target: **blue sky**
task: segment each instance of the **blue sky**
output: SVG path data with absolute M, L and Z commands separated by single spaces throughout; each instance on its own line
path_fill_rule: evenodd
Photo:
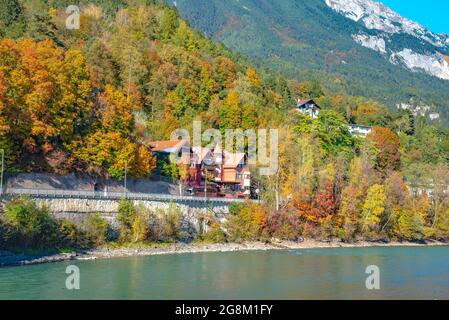
M 433 32 L 449 34 L 449 0 L 378 0 L 403 16 L 420 23 Z

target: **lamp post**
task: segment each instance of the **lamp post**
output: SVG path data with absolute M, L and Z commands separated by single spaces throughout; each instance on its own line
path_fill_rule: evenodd
M 124 184 L 124 188 L 125 200 L 127 197 L 127 161 L 125 161 L 125 173 Z
M 255 191 L 257 195 L 258 199 L 258 204 L 260 204 L 260 188 L 258 184 L 258 187 Z
M 205 165 L 204 168 L 204 185 L 205 183 L 204 189 L 204 193 L 206 199 L 207 197 L 207 169 Z
M 0 184 L 0 196 L 3 196 L 3 182 L 4 166 L 4 149 L 0 149 L 0 150 L 2 153 L 1 167 Z

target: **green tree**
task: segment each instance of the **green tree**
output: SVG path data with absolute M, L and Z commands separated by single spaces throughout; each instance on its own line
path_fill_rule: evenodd
M 177 12 L 173 9 L 165 9 L 162 14 L 159 30 L 160 38 L 163 40 L 169 40 L 175 33 L 179 26 L 179 22 Z
M 84 224 L 84 228 L 86 235 L 93 245 L 99 246 L 105 244 L 108 239 L 109 233 L 109 224 L 107 220 L 101 217 L 100 213 L 96 213 L 88 216 L 85 220 Z
M 18 0 L 3 0 L 0 4 L 0 22 L 2 22 L 7 26 L 8 26 L 12 23 L 19 18 L 23 11 L 23 10 Z
M 128 229 L 131 229 L 136 213 L 136 210 L 131 200 L 125 199 L 121 199 L 119 202 L 118 212 L 117 217 L 117 221 L 122 225 L 120 226 L 124 227 Z
M 325 156 L 336 155 L 343 153 L 349 156 L 352 154 L 352 149 L 355 143 L 354 138 L 349 131 L 347 124 L 343 116 L 331 110 L 324 110 L 319 113 L 318 119 L 313 124 L 313 133 L 319 138 L 321 150 Z
M 19 244 L 29 247 L 46 248 L 56 246 L 58 245 L 58 225 L 55 219 L 50 214 L 47 208 L 44 207 L 40 208 L 30 198 L 22 197 L 7 203 L 5 210 L 9 224 L 17 231 L 18 240 Z
M 423 221 L 421 217 L 412 211 L 405 208 L 403 208 L 396 211 L 395 213 L 398 217 L 397 218 L 397 228 L 396 232 L 397 236 L 402 239 L 409 240 L 418 240 L 422 239 L 424 230 Z

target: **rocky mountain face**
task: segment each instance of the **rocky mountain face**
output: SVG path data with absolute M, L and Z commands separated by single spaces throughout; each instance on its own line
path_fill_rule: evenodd
M 325 0 L 326 4 L 331 8 L 338 12 L 355 21 L 359 21 L 363 23 L 365 27 L 371 30 L 378 30 L 390 34 L 405 33 L 432 44 L 438 47 L 449 48 L 449 35 L 443 34 L 436 34 L 428 30 L 419 24 L 401 16 L 387 7 L 382 3 L 370 0 Z
M 406 108 L 433 121 L 439 121 L 444 124 L 449 124 L 449 35 L 432 33 L 421 25 L 401 16 L 379 2 L 368 0 L 207 0 L 167 0 L 167 3 L 177 7 L 182 16 L 189 21 L 192 26 L 200 30 L 207 36 L 215 40 L 220 41 L 233 50 L 255 59 L 259 64 L 281 72 L 288 76 L 299 80 L 315 78 L 321 80 L 331 92 L 365 96 L 381 101 L 391 108 Z
M 449 35 L 443 34 L 436 34 L 428 30 L 421 25 L 399 15 L 381 3 L 369 0 L 325 0 L 326 4 L 335 11 L 356 22 L 363 24 L 373 34 L 369 34 L 363 31 L 357 34 L 352 35 L 353 39 L 361 45 L 376 51 L 384 55 L 393 64 L 402 64 L 412 70 L 421 70 L 429 74 L 445 80 L 449 80 L 449 58 L 446 54 L 449 50 Z M 396 48 L 392 35 L 400 35 L 403 34 L 408 35 L 416 39 L 418 45 L 415 44 L 414 48 L 403 47 L 400 51 Z

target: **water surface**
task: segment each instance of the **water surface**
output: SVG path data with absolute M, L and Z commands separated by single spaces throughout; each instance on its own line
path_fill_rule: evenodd
M 221 253 L 199 253 L 127 258 L 87 261 L 74 261 L 17 267 L 0 268 L 0 299 L 449 299 L 449 247 L 384 247 L 380 248 L 343 248 L 273 251 L 252 251 Z M 366 289 L 365 282 L 368 275 L 364 272 L 369 265 L 378 265 L 381 273 L 381 290 L 371 291 Z M 65 286 L 66 276 L 66 267 L 73 264 L 80 268 L 80 290 L 67 290 Z

